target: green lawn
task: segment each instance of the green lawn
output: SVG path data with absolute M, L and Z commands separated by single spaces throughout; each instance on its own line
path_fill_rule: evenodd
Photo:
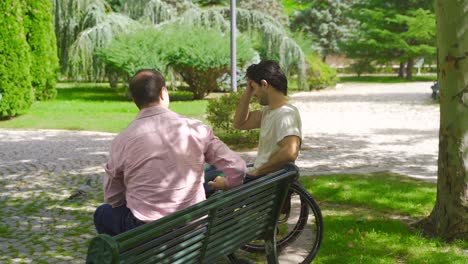
M 125 128 L 134 118 L 138 112 L 137 107 L 122 94 L 114 91 L 107 86 L 101 85 L 77 84 L 61 84 L 58 90 L 58 96 L 54 101 L 35 102 L 27 114 L 5 121 L 0 121 L 0 128 L 55 129 L 78 130 L 85 130 L 107 132 L 118 132 Z M 185 92 L 171 92 L 171 100 L 170 109 L 180 114 L 191 117 L 203 120 L 207 102 L 206 100 L 186 101 L 191 96 Z
M 452 243 L 446 243 L 440 240 L 422 236 L 419 230 L 412 228 L 411 224 L 429 214 L 435 202 L 436 190 L 436 185 L 433 183 L 410 179 L 404 176 L 387 173 L 378 173 L 365 175 L 325 175 L 317 177 L 302 177 L 301 181 L 308 190 L 319 202 L 324 218 L 324 237 L 320 251 L 314 263 L 433 263 L 441 263 L 462 264 L 467 263 L 468 255 L 468 241 L 456 241 Z

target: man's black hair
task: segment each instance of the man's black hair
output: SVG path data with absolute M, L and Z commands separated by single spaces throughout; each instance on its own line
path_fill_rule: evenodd
M 272 60 L 265 60 L 257 64 L 253 64 L 248 67 L 246 74 L 248 79 L 252 80 L 258 84 L 261 84 L 261 80 L 266 80 L 272 87 L 281 92 L 285 95 L 287 95 L 287 85 L 288 87 L 287 79 L 284 73 L 277 62 Z
M 159 102 L 159 96 L 162 88 L 165 87 L 165 79 L 161 73 L 155 70 L 151 69 L 141 69 L 134 75 L 130 81 L 129 86 L 129 90 L 133 100 L 140 109 L 147 106 L 152 103 Z

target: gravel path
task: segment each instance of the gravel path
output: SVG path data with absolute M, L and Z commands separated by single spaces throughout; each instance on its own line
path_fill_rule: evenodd
M 12 130 L 0 129 L 0 263 L 82 263 L 87 249 L 84 245 L 88 239 L 94 235 L 92 216 L 95 206 L 102 201 L 101 180 L 109 146 L 114 134 L 91 132 L 47 130 Z M 439 113 L 438 106 L 430 101 L 430 83 L 410 83 L 406 84 L 347 84 L 332 90 L 307 93 L 298 93 L 291 96 L 294 104 L 300 109 L 303 121 L 304 138 L 302 151 L 297 163 L 305 175 L 333 173 L 363 173 L 381 171 L 389 171 L 430 180 L 436 180 Z M 66 199 L 88 180 L 91 180 L 91 189 L 86 195 L 70 200 Z M 242 156 L 251 161 L 256 152 L 244 152 Z
M 301 153 L 297 163 L 301 170 L 301 175 L 307 175 L 337 173 L 366 173 L 384 171 L 389 171 L 427 180 L 435 181 L 437 173 L 437 163 L 439 120 L 439 106 L 433 102 L 430 96 L 430 87 L 433 83 L 421 82 L 397 84 L 373 84 L 351 83 L 340 85 L 335 89 L 316 92 L 309 92 L 297 93 L 291 96 L 293 104 L 299 108 L 302 118 L 304 139 Z M 247 159 L 252 160 L 256 152 L 243 153 Z

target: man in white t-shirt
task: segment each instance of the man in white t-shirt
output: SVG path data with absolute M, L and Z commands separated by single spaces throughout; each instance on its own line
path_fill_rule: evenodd
M 260 137 L 257 156 L 253 167 L 247 174 L 253 177 L 267 174 L 282 168 L 287 163 L 294 162 L 298 156 L 302 138 L 302 128 L 301 119 L 297 108 L 288 103 L 287 90 L 287 79 L 277 62 L 268 60 L 249 66 L 246 73 L 247 77 L 247 87 L 241 98 L 235 114 L 234 123 L 234 128 L 245 130 L 260 128 Z M 249 111 L 249 104 L 252 96 L 256 97 L 260 104 L 264 106 L 261 110 L 253 111 Z M 218 189 L 223 186 L 223 177 L 218 177 L 209 184 Z

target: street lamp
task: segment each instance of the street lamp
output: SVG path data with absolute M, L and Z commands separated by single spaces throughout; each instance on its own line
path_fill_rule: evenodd
M 230 7 L 231 15 L 231 87 L 234 92 L 237 92 L 237 83 L 236 64 L 236 59 L 237 61 L 236 54 L 236 2 L 235 0 L 231 0 L 231 9 Z

